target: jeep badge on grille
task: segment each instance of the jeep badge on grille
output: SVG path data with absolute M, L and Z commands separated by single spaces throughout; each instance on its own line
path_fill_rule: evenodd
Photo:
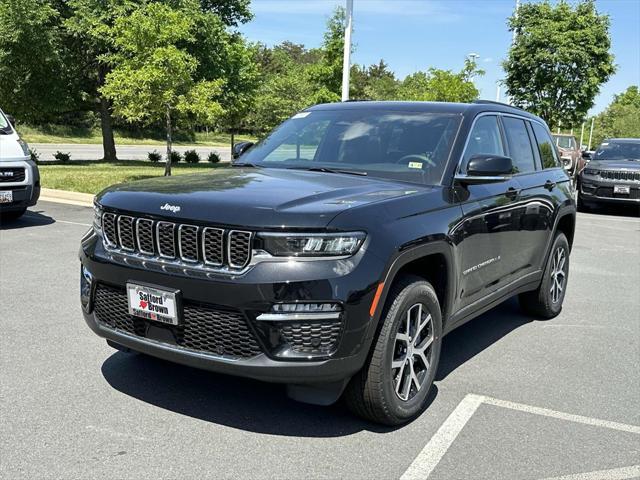
M 173 212 L 171 213 L 176 213 L 180 211 L 181 209 L 181 207 L 179 206 L 171 205 L 167 203 L 164 204 L 164 205 L 159 208 L 162 210 L 167 210 Z

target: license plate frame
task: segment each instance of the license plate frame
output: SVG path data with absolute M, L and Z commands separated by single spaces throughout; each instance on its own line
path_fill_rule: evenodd
M 137 282 L 127 282 L 126 286 L 128 310 L 130 315 L 148 320 L 155 323 L 175 326 L 182 324 L 182 303 L 180 290 L 168 289 L 164 287 Z
M 13 201 L 13 193 L 12 189 L 7 191 L 0 191 L 0 204 L 12 203 Z
M 614 194 L 623 195 L 629 195 L 630 193 L 630 186 L 624 185 L 614 185 L 613 192 Z

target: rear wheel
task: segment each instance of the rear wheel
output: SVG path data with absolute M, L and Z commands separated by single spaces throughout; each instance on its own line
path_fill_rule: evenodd
M 565 295 L 568 282 L 569 266 L 569 245 L 566 236 L 561 231 L 555 237 L 544 272 L 540 286 L 536 290 L 519 294 L 519 301 L 521 306 L 525 312 L 547 319 L 555 317 L 560 313 Z
M 383 314 L 382 325 L 367 363 L 364 367 L 351 381 L 345 394 L 346 403 L 352 411 L 362 417 L 375 422 L 390 425 L 396 425 L 409 421 L 420 413 L 426 404 L 428 393 L 433 383 L 439 360 L 442 332 L 442 323 L 439 302 L 434 290 L 430 283 L 419 277 L 405 276 L 397 283 L 391 292 Z

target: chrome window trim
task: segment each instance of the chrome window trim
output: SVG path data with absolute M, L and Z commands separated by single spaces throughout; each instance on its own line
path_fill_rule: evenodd
M 227 256 L 228 264 L 231 268 L 242 269 L 249 265 L 251 261 L 253 253 L 252 245 L 254 233 L 253 232 L 240 230 L 229 230 L 227 237 Z M 232 238 L 235 233 L 245 234 L 249 234 L 249 244 L 247 260 L 244 264 L 234 264 L 231 260 L 231 250 Z
M 138 247 L 138 251 L 143 254 L 148 255 L 155 255 L 155 251 L 147 251 L 143 249 L 140 243 L 139 224 L 142 222 L 146 222 L 151 223 L 151 228 L 152 244 L 154 244 L 154 221 L 150 219 L 146 218 L 138 218 L 136 221 L 136 225 L 135 229 L 136 235 L 136 242 Z
M 204 227 L 202 231 L 201 240 L 201 244 L 203 259 L 204 264 L 214 266 L 221 267 L 224 263 L 224 255 L 225 247 L 224 249 L 225 237 L 225 230 L 220 228 L 212 227 Z M 208 260 L 206 255 L 205 242 L 206 236 L 208 231 L 215 231 L 219 232 L 220 236 L 220 262 L 213 262 Z
M 134 228 L 135 218 L 131 216 L 127 215 L 117 215 L 117 234 L 119 245 L 121 249 L 127 252 L 135 252 L 136 239 L 132 238 L 134 246 L 132 249 L 128 248 L 123 245 L 121 233 L 121 221 L 124 219 L 130 219 L 131 221 L 132 237 L 134 233 Z
M 176 224 L 172 222 L 162 221 L 158 221 L 156 224 L 156 245 L 158 249 L 158 253 L 159 257 L 167 259 L 172 259 L 172 260 L 176 259 L 175 230 Z M 159 232 L 161 225 L 171 225 L 172 229 L 172 237 L 174 256 L 164 255 L 162 251 L 160 244 L 160 237 Z
M 259 315 L 255 320 L 262 321 L 290 321 L 313 320 L 321 321 L 322 320 L 336 320 L 340 318 L 342 312 L 321 312 L 315 313 L 264 313 Z
M 190 263 L 199 263 L 198 243 L 199 244 L 198 240 L 198 236 L 200 232 L 200 227 L 195 225 L 185 224 L 179 224 L 178 229 L 178 253 L 181 260 Z M 189 228 L 195 228 L 196 232 L 196 239 L 195 243 L 196 249 L 196 258 L 194 259 L 183 256 L 182 245 L 182 231 L 184 227 Z

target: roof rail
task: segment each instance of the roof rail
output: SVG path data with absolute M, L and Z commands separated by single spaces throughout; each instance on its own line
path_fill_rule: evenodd
M 487 100 L 476 100 L 472 103 L 476 104 L 480 104 L 497 105 L 504 106 L 516 109 L 522 110 L 525 111 L 522 108 L 508 104 L 502 102 Z

